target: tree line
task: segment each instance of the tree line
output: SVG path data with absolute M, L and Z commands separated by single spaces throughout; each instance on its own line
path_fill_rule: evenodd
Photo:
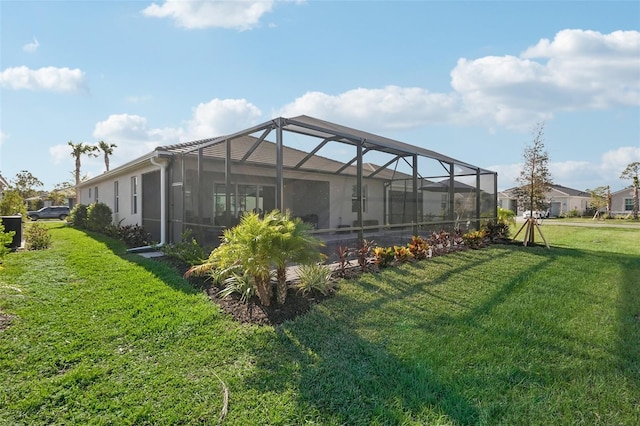
M 78 185 L 87 178 L 81 175 L 81 160 L 82 156 L 94 157 L 103 156 L 105 167 L 105 171 L 109 171 L 110 164 L 109 159 L 117 145 L 112 143 L 108 143 L 102 140 L 94 145 L 82 142 L 76 143 L 69 141 L 68 145 L 71 149 L 71 155 L 75 161 L 75 168 L 73 172 L 73 181 L 67 181 L 55 185 L 53 190 L 43 197 L 54 205 L 63 204 L 65 197 L 64 190 L 75 186 L 75 200 L 79 201 Z M 4 216 L 17 215 L 27 216 L 27 200 L 44 194 L 41 188 L 45 185 L 28 170 L 21 170 L 12 180 L 8 181 L 8 187 L 2 192 L 0 200 L 0 215 Z M 38 199 L 30 208 L 35 209 L 42 207 L 44 200 Z

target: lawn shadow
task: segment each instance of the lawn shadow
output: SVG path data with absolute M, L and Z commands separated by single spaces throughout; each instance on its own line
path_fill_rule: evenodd
M 585 310 L 590 303 L 596 303 L 597 293 L 589 293 L 581 288 L 564 287 L 561 282 L 531 282 L 528 277 L 545 269 L 553 270 L 555 262 L 561 261 L 563 266 L 571 265 L 572 259 L 599 254 L 580 250 L 512 247 L 504 253 L 524 251 L 535 255 L 530 260 L 476 303 L 464 303 L 437 293 L 435 289 L 448 278 L 492 260 L 490 254 L 471 255 L 465 265 L 451 267 L 437 277 L 427 278 L 418 284 L 394 283 L 392 291 L 381 286 L 382 274 L 367 276 L 362 286 L 370 297 L 365 300 L 341 295 L 341 300 L 313 310 L 308 315 L 276 328 L 280 358 L 274 359 L 267 353 L 255 353 L 258 373 L 246 379 L 246 385 L 262 392 L 272 392 L 293 387 L 297 389 L 300 411 L 312 414 L 312 420 L 325 424 L 374 424 L 441 423 L 469 424 L 506 422 L 521 410 L 548 410 L 547 419 L 554 419 L 553 409 L 572 417 L 561 395 L 564 388 L 573 389 L 572 378 L 590 384 L 611 376 L 612 372 L 604 372 L 594 380 L 592 369 L 609 361 L 610 351 L 623 360 L 622 372 L 634 392 L 638 392 L 640 353 L 640 313 L 638 271 L 638 258 L 607 254 L 615 262 L 629 267 L 622 284 L 624 288 L 621 302 L 618 322 L 620 347 L 616 349 L 573 334 L 561 323 L 555 324 L 546 317 L 527 316 L 503 323 L 503 314 L 493 317 L 493 311 L 514 308 L 523 294 L 533 298 L 548 285 L 554 286 L 554 293 L 586 300 Z M 413 299 L 419 292 L 461 309 L 430 316 L 419 313 L 422 307 Z M 402 269 L 401 278 L 420 273 L 418 263 Z M 591 407 L 583 415 L 593 420 L 599 417 L 598 407 Z M 552 395 L 547 408 L 537 401 L 548 393 Z M 480 336 L 480 345 L 466 344 L 465 339 Z M 290 375 L 277 374 L 284 364 L 290 366 Z M 448 345 L 446 355 L 437 354 L 440 344 Z M 405 326 L 404 335 L 398 338 L 393 332 Z M 480 356 L 468 356 L 468 351 L 481 350 Z M 386 318 L 382 322 L 376 318 L 377 313 Z M 566 321 L 573 318 L 568 311 Z
M 620 289 L 618 299 L 618 306 L 617 319 L 619 323 L 619 343 L 618 347 L 621 362 L 620 368 L 625 374 L 629 376 L 630 382 L 637 385 L 636 389 L 640 396 L 640 257 L 636 256 L 621 256 L 621 261 L 623 278 L 620 284 Z
M 474 424 L 478 418 L 478 412 L 475 406 L 440 380 L 428 364 L 403 362 L 382 346 L 363 339 L 349 328 L 349 324 L 331 318 L 318 309 L 297 320 L 285 323 L 276 328 L 278 357 L 274 358 L 271 353 L 261 352 L 254 354 L 257 374 L 246 378 L 243 384 L 262 393 L 280 392 L 293 386 L 297 391 L 296 412 L 289 414 L 285 423 L 300 424 L 305 422 L 342 425 L 401 424 L 409 422 L 432 423 L 445 418 L 457 424 Z M 282 374 L 283 365 L 290 369 L 289 374 Z
M 337 309 L 335 304 L 311 312 L 295 321 L 286 323 L 276 329 L 280 347 L 278 352 L 287 356 L 275 359 L 268 353 L 255 353 L 258 375 L 246 379 L 246 385 L 266 393 L 292 387 L 298 389 L 300 408 L 314 412 L 314 420 L 324 424 L 387 424 L 452 422 L 456 424 L 475 424 L 481 421 L 482 414 L 475 401 L 464 396 L 459 390 L 459 386 L 440 374 L 435 360 L 420 356 L 401 359 L 385 347 L 384 343 L 366 340 L 354 331 L 355 321 L 359 327 L 376 327 L 376 323 L 367 324 L 360 319 L 373 311 L 393 309 L 389 304 L 410 303 L 416 293 L 424 293 L 451 275 L 488 261 L 481 256 L 460 267 L 451 269 L 437 279 L 428 280 L 417 286 L 400 284 L 391 292 L 380 288 L 376 282 L 385 278 L 380 274 L 373 274 L 360 281 L 363 289 L 376 296 L 373 300 L 350 300 L 343 296 L 345 310 Z M 484 303 L 480 310 L 486 311 L 508 297 L 522 279 L 516 277 Z M 434 329 L 449 327 L 457 321 L 468 321 L 447 315 L 423 326 Z M 405 312 L 395 311 L 392 315 L 420 324 L 421 318 L 410 318 L 416 307 Z M 420 274 L 420 263 L 401 270 L 398 275 L 405 277 Z M 296 366 L 288 375 L 277 374 L 283 365 Z

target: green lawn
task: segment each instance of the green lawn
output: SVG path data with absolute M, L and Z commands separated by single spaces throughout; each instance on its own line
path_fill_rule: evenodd
M 52 223 L 53 247 L 47 251 L 11 253 L 0 276 L 0 311 L 13 316 L 11 326 L 0 333 L 0 424 L 216 424 L 223 404 L 223 383 L 229 390 L 229 411 L 222 424 L 346 424 L 350 425 L 391 424 L 533 424 L 640 425 L 640 229 L 594 228 L 542 226 L 552 248 L 501 246 L 452 254 L 342 282 L 337 296 L 315 307 L 309 314 L 276 328 L 236 324 L 165 265 L 128 254 L 119 243 Z

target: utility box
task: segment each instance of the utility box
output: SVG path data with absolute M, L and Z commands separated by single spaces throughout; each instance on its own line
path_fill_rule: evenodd
M 0 216 L 0 219 L 4 227 L 4 232 L 7 233 L 13 231 L 15 231 L 12 242 L 7 246 L 12 250 L 16 250 L 21 247 L 23 231 L 23 224 L 21 215 L 14 216 Z

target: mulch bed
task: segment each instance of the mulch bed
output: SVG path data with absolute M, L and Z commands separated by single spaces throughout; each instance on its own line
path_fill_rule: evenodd
M 218 297 L 218 293 L 221 289 L 210 280 L 203 277 L 196 277 L 192 276 L 186 279 L 196 288 L 203 290 L 209 297 L 211 301 L 215 303 L 226 313 L 230 315 L 238 322 L 248 324 L 269 325 L 274 326 L 295 318 L 308 312 L 313 305 L 332 296 L 325 296 L 318 292 L 304 295 L 290 288 L 284 305 L 278 305 L 274 298 L 271 305 L 267 307 L 260 304 L 258 298 L 254 297 L 245 303 L 240 301 L 236 295 L 232 295 L 225 298 Z M 169 264 L 182 275 L 188 270 L 189 266 L 172 258 L 164 256 L 155 259 Z

